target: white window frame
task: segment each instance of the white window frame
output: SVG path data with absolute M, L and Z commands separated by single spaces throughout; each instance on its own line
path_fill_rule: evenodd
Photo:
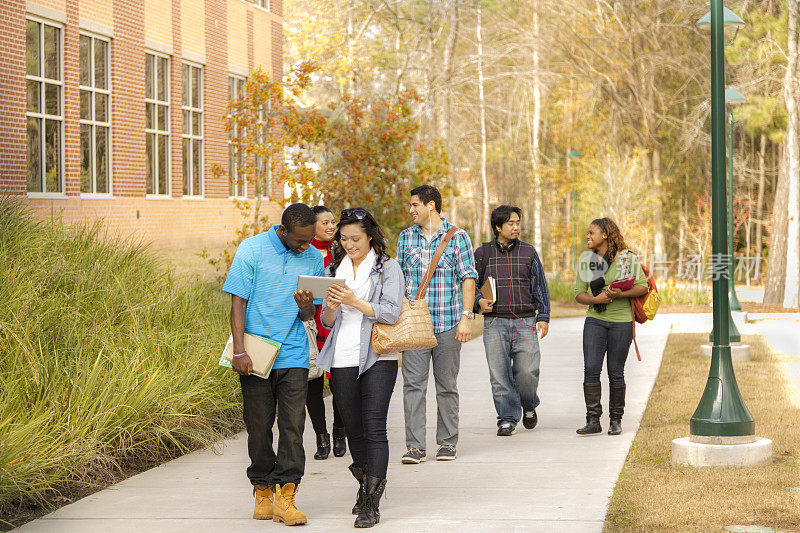
M 146 193 L 146 199 L 168 199 L 172 198 L 171 194 L 172 184 L 171 151 L 171 78 L 172 56 L 150 49 L 145 49 L 145 62 L 149 54 L 157 59 L 161 58 L 167 60 L 165 100 L 157 100 L 157 81 L 153 93 L 153 98 L 147 98 L 145 93 L 145 115 L 147 112 L 147 103 L 152 105 L 166 107 L 166 130 L 158 130 L 157 111 L 153 123 L 154 128 L 147 128 L 147 117 L 145 116 L 145 142 L 148 135 L 154 135 L 153 151 L 155 160 L 154 171 L 159 167 L 157 158 L 158 150 L 158 140 L 160 136 L 166 137 L 166 174 L 167 191 L 163 193 L 158 193 L 158 177 L 154 174 L 153 181 L 154 193 Z M 157 80 L 158 74 L 157 62 L 156 60 L 153 75 Z M 146 64 L 144 76 L 146 84 Z
M 254 167 L 259 176 L 261 172 L 261 168 L 266 164 L 266 178 L 260 193 L 261 198 L 268 198 L 272 192 L 272 181 L 271 156 L 264 161 L 259 161 L 260 157 L 256 154 L 254 163 Z M 263 136 L 270 133 L 264 129 L 265 112 L 262 108 L 259 112 L 257 124 L 258 131 L 256 135 L 257 139 L 259 142 L 263 141 Z M 259 193 L 258 183 L 257 179 L 254 194 Z M 268 102 L 268 110 L 271 104 Z
M 64 136 L 65 132 L 64 121 L 64 34 L 65 30 L 64 25 L 38 16 L 26 14 L 26 36 L 28 21 L 39 23 L 39 64 L 41 76 L 32 76 L 27 73 L 27 63 L 25 68 L 26 76 L 26 163 L 28 158 L 27 149 L 27 121 L 30 117 L 40 121 L 39 138 L 40 160 L 39 164 L 40 186 L 43 191 L 27 191 L 27 162 L 26 166 L 26 188 L 27 196 L 31 198 L 66 198 L 64 165 L 65 159 Z M 59 162 L 58 191 L 47 191 L 46 168 L 46 125 L 48 121 L 56 121 L 60 124 L 59 128 L 60 138 L 58 158 Z M 59 30 L 59 72 L 60 80 L 54 80 L 44 77 L 44 25 L 53 27 Z M 59 86 L 59 107 L 60 115 L 50 115 L 46 113 L 45 90 L 45 84 L 55 85 Z M 39 83 L 39 112 L 32 112 L 27 109 L 27 81 L 34 81 Z
M 245 1 L 253 6 L 266 11 L 269 12 L 271 11 L 271 0 L 243 0 Z
M 79 33 L 79 47 L 80 45 L 80 37 L 87 37 L 91 39 L 90 54 L 90 66 L 91 86 L 78 85 L 80 91 L 89 91 L 92 96 L 90 106 L 92 113 L 92 119 L 80 119 L 80 125 L 89 125 L 92 130 L 90 151 L 92 155 L 91 192 L 81 192 L 81 198 L 113 198 L 112 134 L 111 115 L 112 108 L 111 65 L 111 38 L 102 35 L 82 30 Z M 96 127 L 107 127 L 108 135 L 106 142 L 107 176 L 106 175 L 108 193 L 96 193 Z M 95 70 L 94 41 L 103 41 L 107 44 L 106 65 L 106 89 L 96 88 L 94 78 Z M 107 122 L 97 121 L 94 115 L 95 109 L 95 93 L 105 94 L 107 98 Z M 79 61 L 79 83 L 80 85 L 80 59 Z
M 189 119 L 188 123 L 189 133 L 185 132 L 182 125 L 181 138 L 182 163 L 184 156 L 184 141 L 189 140 L 190 152 L 187 168 L 182 170 L 183 196 L 188 199 L 200 199 L 204 198 L 204 127 L 204 99 L 205 93 L 204 89 L 205 75 L 203 64 L 183 60 L 181 67 L 181 75 L 183 80 L 183 69 L 189 66 L 189 80 L 188 89 L 190 102 L 192 98 L 191 91 L 191 83 L 192 69 L 198 69 L 200 73 L 199 93 L 200 107 L 184 104 L 182 90 L 181 97 L 181 119 L 183 124 L 183 114 L 189 112 Z M 199 177 L 195 177 L 192 173 L 192 164 L 195 141 L 199 141 L 200 148 L 199 165 Z M 192 117 L 195 113 L 200 115 L 200 129 L 199 134 L 194 134 L 192 130 Z M 192 194 L 195 178 L 199 179 L 199 194 Z M 189 172 L 188 189 L 187 188 L 187 171 Z
M 231 150 L 234 150 L 231 138 L 236 132 L 230 131 L 228 137 L 227 142 L 228 146 L 229 168 L 229 182 L 228 190 L 230 199 L 247 199 L 247 178 L 243 179 L 241 186 L 242 194 L 236 195 L 238 185 L 236 182 L 240 176 L 240 170 L 237 161 L 240 159 L 235 152 L 231 156 Z M 240 75 L 228 73 L 228 89 L 232 79 L 234 82 L 234 88 L 238 82 L 242 82 L 242 87 L 246 82 L 246 78 Z M 234 94 L 228 94 L 229 100 L 241 95 L 240 91 L 237 89 Z M 233 167 L 230 166 L 230 157 L 234 157 L 234 162 Z M 230 174 L 231 168 L 233 168 L 235 175 Z M 233 194 L 231 194 L 231 185 L 233 188 Z

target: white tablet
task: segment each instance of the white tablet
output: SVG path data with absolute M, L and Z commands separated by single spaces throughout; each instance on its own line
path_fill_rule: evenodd
M 327 291 L 330 286 L 335 284 L 338 285 L 345 286 L 345 279 L 322 276 L 313 276 L 299 275 L 297 287 L 298 290 L 306 290 L 311 291 L 314 298 L 324 299 L 327 295 Z

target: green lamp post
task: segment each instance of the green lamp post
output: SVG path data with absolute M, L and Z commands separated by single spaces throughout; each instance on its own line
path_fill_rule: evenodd
M 577 272 L 577 211 L 577 199 L 576 176 L 577 170 L 573 162 L 572 166 L 573 174 L 572 214 L 573 235 L 572 244 L 572 253 L 573 273 Z M 581 153 L 574 149 L 571 149 L 567 155 L 568 160 L 572 160 L 583 157 Z
M 730 313 L 728 296 L 729 266 L 720 267 L 719 262 L 727 258 L 726 214 L 725 165 L 726 149 L 725 145 L 724 88 L 724 29 L 722 0 L 712 0 L 709 20 L 711 32 L 711 114 L 712 136 L 712 221 L 713 285 L 713 307 L 712 356 L 709 374 L 703 394 L 690 422 L 690 435 L 693 442 L 726 443 L 753 440 L 755 433 L 755 423 L 742 398 L 735 377 L 731 356 L 729 321 Z M 740 25 L 744 22 L 734 15 L 735 19 L 728 17 L 730 25 Z
M 725 89 L 725 100 L 726 104 L 728 128 L 727 145 L 727 161 L 728 165 L 727 182 L 727 197 L 728 203 L 727 207 L 728 241 L 728 245 L 730 253 L 729 270 L 730 274 L 729 287 L 729 302 L 731 311 L 741 311 L 741 305 L 735 292 L 734 259 L 733 187 L 733 169 L 732 140 L 733 117 L 732 106 L 747 101 L 745 97 L 734 88 L 729 87 Z
M 733 288 L 733 239 L 732 235 L 733 229 L 732 200 L 732 129 L 729 128 L 729 143 L 727 147 L 728 169 L 730 173 L 727 179 L 728 188 L 727 201 L 727 223 L 728 245 L 729 254 L 728 261 L 728 280 L 729 284 L 728 297 L 729 301 L 728 314 L 729 342 L 741 342 L 741 336 L 731 314 L 731 310 L 741 310 L 741 306 L 738 301 Z M 746 23 L 728 8 L 723 7 L 723 22 L 724 28 L 733 30 L 733 35 L 723 44 L 726 46 L 732 44 L 740 27 Z M 700 28 L 710 29 L 711 21 L 711 14 L 710 12 L 696 23 Z M 734 93 L 725 90 L 725 102 L 729 102 L 728 95 L 734 98 L 738 97 L 745 98 L 734 89 Z M 723 88 L 725 84 L 724 59 L 724 49 L 721 57 L 722 65 L 721 74 Z M 708 339 L 713 342 L 714 332 L 713 327 Z M 732 122 L 732 115 L 727 118 Z

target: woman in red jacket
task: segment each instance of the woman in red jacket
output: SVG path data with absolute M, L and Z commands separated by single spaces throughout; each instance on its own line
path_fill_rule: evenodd
M 325 376 L 321 374 L 318 378 L 309 380 L 306 405 L 316 435 L 317 449 L 314 458 L 320 460 L 327 459 L 331 451 L 331 437 L 327 431 L 327 427 L 323 394 Z M 320 205 L 312 208 L 316 216 L 316 233 L 312 245 L 322 253 L 324 260 L 324 267 L 328 266 L 332 259 L 330 250 L 336 230 L 336 225 L 334 217 L 330 209 L 324 206 Z M 333 452 L 335 457 L 342 457 L 346 452 L 346 442 L 344 426 L 334 399 L 333 404 L 334 419 L 333 424 Z M 320 319 L 321 306 L 317 306 L 315 320 L 317 328 L 317 346 L 321 350 L 330 331 L 321 324 Z

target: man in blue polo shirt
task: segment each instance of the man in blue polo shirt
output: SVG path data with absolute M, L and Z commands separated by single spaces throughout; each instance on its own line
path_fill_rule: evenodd
M 315 311 L 314 301 L 310 291 L 296 291 L 299 275 L 324 275 L 323 258 L 310 244 L 315 234 L 316 216 L 307 204 L 291 204 L 282 214 L 281 224 L 273 226 L 270 230 L 246 239 L 238 247 L 223 288 L 232 297 L 231 316 L 234 355 L 232 366 L 239 373 L 243 399 L 243 416 L 248 434 L 248 452 L 252 463 L 247 469 L 247 476 L 254 487 L 255 507 L 253 518 L 279 520 L 291 525 L 307 523 L 305 515 L 298 510 L 294 502 L 297 487 L 304 472 L 305 456 L 302 439 L 305 421 L 305 407 L 309 361 L 308 337 L 302 321 L 313 318 Z M 244 349 L 244 332 L 267 337 L 282 344 L 267 380 L 251 374 L 252 362 Z M 277 455 L 273 449 L 273 426 L 277 415 L 279 435 Z

